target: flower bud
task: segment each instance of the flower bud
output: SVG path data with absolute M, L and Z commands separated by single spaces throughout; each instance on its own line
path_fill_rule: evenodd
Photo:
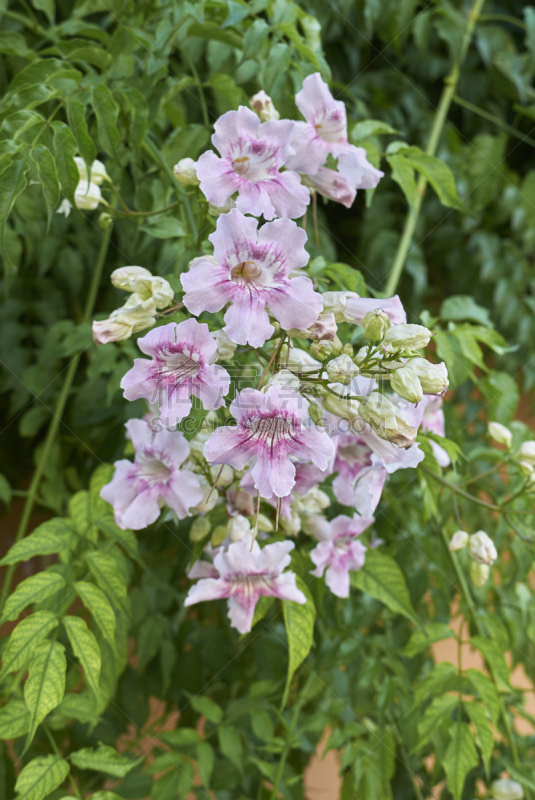
M 203 516 L 198 516 L 193 522 L 190 529 L 189 536 L 190 541 L 196 542 L 201 540 L 209 534 L 211 529 L 211 524 L 207 517 Z
M 301 338 L 310 339 L 318 341 L 323 339 L 332 341 L 336 335 L 337 327 L 333 313 L 320 313 L 318 320 L 306 329 L 289 329 L 288 334 L 290 338 Z
M 424 392 L 419 378 L 416 372 L 412 367 L 410 360 L 407 365 L 396 370 L 392 373 L 391 382 L 392 390 L 396 392 L 399 396 L 411 403 L 418 403 L 422 400 Z
M 359 409 L 360 405 L 359 401 L 351 400 L 345 397 L 338 397 L 334 394 L 330 392 L 326 392 L 323 399 L 323 406 L 326 411 L 335 415 L 345 420 L 350 421 L 355 420 L 359 415 Z
M 112 283 L 115 287 L 125 291 L 135 293 L 141 302 L 152 298 L 157 309 L 161 309 L 170 305 L 174 298 L 174 293 L 172 288 L 167 280 L 158 276 L 153 276 L 150 271 L 142 267 L 136 266 L 129 266 L 116 269 L 112 272 L 111 279 Z
M 293 391 L 298 392 L 301 384 L 300 379 L 289 370 L 285 369 L 282 369 L 270 378 L 263 388 L 263 392 L 272 386 L 279 386 Z
M 282 529 L 286 535 L 296 536 L 300 532 L 301 528 L 301 519 L 298 513 L 292 510 L 290 520 L 283 516 L 280 517 L 279 521 L 279 525 Z
M 349 343 L 345 343 L 347 344 L 344 344 L 342 349 L 342 353 L 349 356 L 352 360 L 353 359 L 354 353 L 354 349 L 352 345 Z
M 210 469 L 210 474 L 215 486 L 221 487 L 230 485 L 234 478 L 234 473 L 232 467 L 227 464 L 223 464 L 221 469 L 221 465 L 212 466 Z M 217 484 L 215 482 L 217 478 Z
M 532 465 L 535 466 L 535 442 L 534 440 L 523 442 L 518 451 L 518 456 L 520 460 Z
M 329 357 L 333 352 L 333 345 L 332 341 L 326 340 L 320 340 L 312 344 L 310 350 L 312 355 L 323 361 Z
M 303 496 L 296 495 L 296 498 L 292 504 L 292 510 L 300 514 L 319 514 L 326 508 L 330 506 L 330 499 L 327 494 L 317 487 L 313 487 Z
M 488 578 L 490 571 L 490 567 L 486 564 L 479 563 L 475 561 L 473 561 L 470 566 L 470 576 L 473 584 L 477 587 L 482 587 L 486 582 Z
M 507 427 L 497 422 L 491 421 L 488 424 L 488 433 L 493 440 L 499 444 L 506 446 L 507 449 L 510 449 L 512 442 L 512 433 Z
M 257 519 L 257 528 L 260 532 L 271 533 L 274 531 L 274 526 L 270 519 L 263 514 L 259 512 Z
M 499 779 L 492 782 L 490 789 L 493 800 L 522 800 L 524 793 L 523 789 L 520 783 L 510 779 Z
M 391 321 L 389 317 L 385 312 L 378 308 L 367 313 L 361 323 L 364 329 L 364 337 L 373 341 L 378 341 L 382 340 L 386 332 L 391 326 Z
M 494 543 L 484 531 L 479 531 L 471 536 L 470 535 L 469 548 L 470 555 L 477 563 L 490 565 L 497 559 L 497 552 Z
M 410 425 L 402 413 L 386 396 L 377 392 L 373 392 L 360 403 L 359 414 L 371 427 L 379 437 L 406 449 L 410 447 L 416 442 L 417 428 Z
M 225 204 L 220 207 L 214 206 L 211 204 L 208 205 L 208 213 L 212 216 L 216 217 L 227 213 L 231 210 L 236 207 L 235 201 L 230 197 Z
M 326 292 L 322 295 L 323 303 L 323 313 L 334 313 L 335 321 L 338 323 L 346 321 L 345 316 L 345 311 L 348 299 L 352 297 L 356 298 L 360 297 L 356 293 L 352 292 Z
M 534 467 L 530 463 L 523 461 L 518 461 L 518 465 L 523 476 L 528 478 L 532 475 L 534 471 Z
M 421 325 L 409 324 L 401 324 L 390 327 L 386 332 L 384 338 L 384 344 L 390 345 L 393 349 L 412 350 L 418 350 L 427 346 L 431 338 L 432 334 L 428 329 Z
M 156 320 L 154 304 L 150 302 L 148 306 L 140 302 L 136 295 L 132 295 L 124 306 L 114 311 L 107 320 L 93 322 L 92 331 L 94 340 L 97 345 L 127 339 L 134 334 L 154 325 Z
M 355 376 L 356 377 L 359 373 L 359 369 L 348 355 L 342 354 L 332 360 L 326 365 L 326 369 L 329 380 L 335 383 L 340 383 L 347 386 Z
M 204 475 L 198 475 L 203 491 L 203 499 L 194 507 L 197 512 L 204 514 L 212 510 L 218 501 L 219 497 L 218 492 L 212 490 L 212 486 L 208 482 Z
M 89 183 L 87 180 L 81 180 L 76 188 L 74 196 L 76 207 L 80 210 L 95 210 L 101 201 L 101 194 L 99 186 L 93 182 Z
M 211 538 L 211 542 L 212 547 L 219 547 L 226 538 L 228 534 L 228 530 L 226 525 L 219 525 L 213 530 Z
M 457 530 L 449 542 L 449 550 L 453 552 L 461 549 L 465 548 L 468 543 L 470 538 L 468 533 L 462 530 Z
M 263 123 L 271 120 L 280 120 L 280 113 L 276 110 L 270 97 L 264 90 L 261 90 L 251 97 L 249 102 L 252 109 L 258 116 Z
M 106 212 L 99 214 L 98 225 L 101 230 L 105 232 L 110 230 L 113 224 L 113 219 L 112 215 Z
M 183 158 L 174 166 L 173 171 L 178 182 L 182 187 L 199 186 L 200 184 L 197 174 L 195 161 L 191 158 Z
M 298 375 L 309 373 L 316 373 L 321 370 L 322 364 L 316 360 L 307 352 L 298 348 L 291 348 L 288 355 L 288 345 L 283 345 L 280 352 L 279 364 L 284 365 L 288 362 L 288 370 Z
M 221 330 L 212 331 L 212 335 L 216 340 L 217 343 L 216 360 L 227 361 L 232 359 L 236 350 L 237 346 L 230 338 L 222 328 Z
M 105 181 L 111 181 L 104 165 L 100 160 L 94 160 L 91 166 L 91 182 L 99 186 Z M 77 166 L 80 178 L 80 181 L 88 182 L 88 173 L 85 161 L 80 157 L 75 157 L 74 160 Z
M 248 535 L 251 533 L 251 526 L 249 521 L 245 516 L 237 515 L 229 519 L 228 526 L 228 532 L 232 541 L 234 542 L 243 540 Z
M 424 393 L 428 394 L 443 395 L 446 391 L 449 385 L 447 367 L 442 361 L 440 364 L 434 364 L 423 358 L 413 358 L 407 363 L 415 372 L 419 379 Z

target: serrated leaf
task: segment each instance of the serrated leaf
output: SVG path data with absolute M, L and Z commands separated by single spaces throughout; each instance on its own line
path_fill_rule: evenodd
M 119 110 L 116 102 L 110 90 L 103 83 L 93 88 L 92 92 L 93 100 L 93 106 L 97 119 L 99 138 L 102 149 L 110 155 L 114 156 L 119 140 L 119 134 L 117 123 Z
M 123 778 L 137 765 L 143 761 L 143 757 L 132 760 L 121 754 L 112 747 L 101 744 L 94 750 L 90 748 L 85 748 L 72 753 L 69 756 L 72 763 L 80 769 L 88 769 L 105 773 L 117 778 Z
M 116 618 L 112 606 L 103 591 L 98 587 L 92 583 L 85 581 L 78 581 L 74 585 L 77 592 L 85 606 L 90 611 L 93 618 L 100 629 L 104 637 L 109 643 L 112 648 L 116 649 L 115 633 L 116 631 Z
M 8 673 L 16 671 L 25 665 L 33 655 L 38 644 L 57 626 L 58 622 L 56 615 L 50 611 L 41 610 L 35 612 L 28 617 L 22 620 L 12 632 L 7 646 L 3 653 L 2 664 L 2 669 L 0 673 L 0 681 Z
M 74 653 L 79 660 L 83 668 L 87 683 L 94 693 L 98 704 L 100 700 L 99 680 L 101 667 L 101 658 L 100 649 L 97 641 L 94 635 L 88 628 L 85 622 L 82 618 L 73 616 L 68 616 L 63 619 L 63 624 L 65 628 Z
M 23 192 L 27 185 L 26 174 L 28 168 L 23 160 L 16 160 L 0 174 L 0 252 L 5 253 L 5 228 L 7 221 L 17 197 Z
M 478 693 L 485 705 L 490 716 L 494 723 L 497 722 L 500 712 L 500 703 L 499 696 L 494 684 L 490 678 L 478 670 L 474 669 L 467 669 L 464 674 L 470 681 Z
M 448 625 L 439 623 L 428 623 L 420 630 L 414 631 L 408 642 L 403 649 L 404 655 L 411 658 L 429 647 L 433 643 L 449 638 L 455 637 L 455 633 Z
M 26 561 L 39 555 L 47 555 L 56 554 L 64 550 L 73 549 L 76 544 L 76 539 L 71 526 L 67 520 L 62 518 L 53 518 L 42 523 L 28 536 L 22 539 L 11 547 L 6 556 L 0 561 L 0 565 L 14 564 L 19 562 Z
M 480 750 L 487 778 L 490 779 L 490 765 L 494 744 L 493 732 L 487 719 L 485 710 L 483 706 L 476 702 L 465 702 L 464 707 L 474 726 L 476 731 L 476 741 Z
M 495 639 L 490 639 L 483 636 L 475 636 L 470 639 L 470 644 L 480 652 L 483 656 L 488 665 L 489 669 L 496 680 L 499 689 L 506 691 L 510 691 L 509 669 L 503 652 L 498 643 Z
M 386 605 L 394 612 L 402 614 L 420 626 L 420 621 L 412 605 L 405 578 L 401 570 L 394 560 L 389 556 L 376 550 L 368 550 L 364 566 L 357 572 L 351 574 L 351 582 L 353 586 L 365 592 Z
M 18 793 L 15 800 L 42 800 L 64 782 L 70 770 L 68 762 L 56 755 L 49 755 L 35 758 L 23 768 L 17 780 L 15 787 Z
M 447 693 L 435 698 L 426 709 L 422 718 L 418 724 L 418 741 L 417 748 L 418 750 L 425 746 L 429 740 L 436 726 L 444 719 L 449 716 L 458 703 L 458 698 Z
M 1 621 L 12 620 L 16 619 L 19 615 L 28 605 L 43 601 L 62 589 L 66 584 L 64 578 L 58 573 L 45 571 L 30 577 L 20 583 L 9 597 L 5 605 Z
M 80 174 L 74 158 L 78 148 L 77 141 L 67 125 L 61 122 L 53 122 L 52 126 L 54 133 L 54 155 L 56 163 L 57 172 L 61 186 L 61 190 L 70 203 L 75 206 L 74 194 L 80 180 Z
M 477 752 L 474 744 L 472 732 L 467 724 L 462 722 L 455 722 L 450 729 L 450 742 L 443 763 L 447 778 L 449 789 L 455 800 L 461 800 L 465 780 L 468 773 L 478 762 Z
M 45 641 L 38 646 L 29 668 L 27 680 L 24 687 L 24 698 L 30 714 L 30 725 L 26 745 L 26 750 L 32 740 L 38 726 L 45 718 L 49 712 L 58 706 L 62 699 L 65 691 L 66 658 L 63 645 L 54 641 Z
M 303 593 L 308 601 L 304 604 L 300 604 L 290 601 L 283 600 L 283 613 L 288 642 L 288 665 L 287 678 L 283 698 L 283 705 L 285 704 L 293 675 L 300 665 L 306 658 L 313 644 L 313 635 L 316 610 L 312 596 L 306 584 L 300 576 L 296 576 L 296 585 Z
M 60 189 L 55 160 L 50 151 L 46 146 L 37 144 L 32 149 L 30 154 L 32 161 L 36 164 L 43 191 L 48 214 L 47 229 L 49 229 L 53 213 L 55 212 L 60 200 Z
M 125 582 L 115 560 L 108 554 L 94 551 L 86 554 L 86 558 L 91 572 L 100 587 L 113 605 L 114 601 L 123 604 L 127 594 Z
M 29 729 L 30 721 L 30 714 L 25 703 L 21 700 L 13 700 L 0 709 L 0 739 L 5 740 L 15 739 L 27 733 Z

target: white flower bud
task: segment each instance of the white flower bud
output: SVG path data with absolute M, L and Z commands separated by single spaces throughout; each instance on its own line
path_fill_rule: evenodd
M 215 331 L 211 332 L 217 343 L 216 360 L 228 361 L 233 358 L 237 345 L 233 342 L 223 329 Z
M 359 411 L 360 416 L 369 424 L 379 437 L 406 449 L 410 447 L 416 442 L 417 428 L 410 425 L 402 413 L 386 396 L 377 392 L 373 392 L 361 401 Z
M 249 102 L 252 109 L 258 116 L 262 122 L 273 120 L 280 120 L 280 113 L 276 110 L 270 97 L 264 90 L 261 90 L 251 97 Z
M 215 485 L 219 487 L 230 485 L 234 478 L 234 473 L 232 467 L 227 464 L 223 464 L 221 469 L 221 465 L 212 466 L 210 469 L 210 474 Z M 216 478 L 217 480 L 217 484 L 215 484 Z
M 218 501 L 219 497 L 217 490 L 212 491 L 212 487 L 208 482 L 204 475 L 199 475 L 199 481 L 203 490 L 203 499 L 194 507 L 197 512 L 204 514 L 212 510 Z
M 406 366 L 410 366 L 414 370 L 420 381 L 424 394 L 444 395 L 449 385 L 447 367 L 442 361 L 440 364 L 433 364 L 423 358 L 412 358 Z
M 211 524 L 207 517 L 203 516 L 198 516 L 193 522 L 190 530 L 189 537 L 190 541 L 196 542 L 201 540 L 209 534 L 211 529 Z
M 497 559 L 497 552 L 494 543 L 484 531 L 479 531 L 471 536 L 470 535 L 469 548 L 470 555 L 477 563 L 490 565 Z
M 326 508 L 330 506 L 330 500 L 327 494 L 317 487 L 313 487 L 303 496 L 296 495 L 296 499 L 292 502 L 292 511 L 301 514 L 318 514 Z
M 342 354 L 332 360 L 326 365 L 326 369 L 329 380 L 335 383 L 339 383 L 348 386 L 352 379 L 359 374 L 359 369 L 348 355 Z
M 278 386 L 298 392 L 301 384 L 301 382 L 297 376 L 293 374 L 290 370 L 282 369 L 270 378 L 264 386 L 262 390 L 265 391 L 272 386 Z
M 390 327 L 386 332 L 384 338 L 384 345 L 388 344 L 395 350 L 399 349 L 408 350 L 418 350 L 427 346 L 431 338 L 432 334 L 428 329 L 421 325 L 407 324 L 400 324 Z
M 210 204 L 208 206 L 208 213 L 212 216 L 216 217 L 229 212 L 231 210 L 236 207 L 235 201 L 230 197 L 224 205 L 225 206 L 217 207 Z
M 301 519 L 298 513 L 292 510 L 291 513 L 291 517 L 292 518 L 288 519 L 282 515 L 279 520 L 279 525 L 282 530 L 288 535 L 296 536 L 300 532 L 301 528 Z
M 339 397 L 330 392 L 326 392 L 323 398 L 323 406 L 326 411 L 348 421 L 354 421 L 359 415 L 359 411 L 360 405 L 359 401 L 349 399 L 345 397 Z
M 92 162 L 91 171 L 91 182 L 100 186 L 105 181 L 111 181 L 103 163 L 99 159 Z M 85 161 L 80 157 L 75 157 L 74 160 L 77 166 L 80 178 L 80 181 L 88 182 L 88 173 Z
M 470 538 L 468 533 L 462 530 L 457 530 L 449 542 L 449 550 L 453 552 L 461 549 L 465 548 L 468 543 Z
M 363 319 L 361 324 L 364 329 L 364 333 L 365 337 L 373 341 L 378 341 L 382 340 L 386 332 L 391 326 L 391 321 L 389 317 L 385 312 L 378 308 L 367 313 Z
M 529 464 L 535 466 L 535 441 L 531 440 L 525 442 L 521 445 L 517 454 L 521 461 L 527 462 Z
M 316 322 L 306 329 L 290 329 L 287 331 L 289 338 L 302 338 L 316 340 L 328 340 L 332 341 L 336 335 L 337 329 L 335 318 L 333 313 L 326 313 L 322 312 L 319 316 Z
M 487 564 L 483 564 L 475 561 L 473 561 L 470 566 L 470 576 L 473 584 L 477 587 L 482 587 L 486 582 L 488 578 L 490 572 L 490 568 Z
M 491 438 L 496 442 L 503 445 L 508 449 L 510 449 L 512 442 L 512 433 L 507 427 L 497 422 L 491 421 L 488 424 L 488 432 Z
M 270 519 L 263 514 L 259 512 L 257 519 L 257 527 L 260 532 L 268 533 L 272 533 L 274 530 L 274 526 Z
M 311 354 L 319 359 L 323 361 L 330 356 L 333 352 L 333 342 L 329 340 L 320 340 L 311 344 Z
M 200 182 L 197 175 L 195 160 L 188 158 L 182 159 L 174 166 L 173 171 L 178 182 L 182 187 L 199 186 Z
M 499 779 L 492 782 L 490 789 L 493 800 L 522 800 L 524 793 L 523 789 L 520 783 L 510 779 Z
M 406 365 L 396 370 L 392 373 L 391 382 L 391 388 L 401 397 L 409 402 L 417 404 L 422 400 L 424 392 L 419 378 L 416 372 L 412 367 L 410 361 Z
M 93 322 L 92 331 L 94 340 L 97 345 L 125 339 L 155 324 L 156 319 L 155 315 L 156 311 L 153 302 L 143 303 L 134 293 L 122 307 L 113 311 L 107 320 Z
M 315 360 L 308 352 L 298 348 L 291 348 L 288 355 L 288 349 L 287 345 L 283 345 L 280 352 L 279 363 L 284 366 L 288 360 L 288 370 L 298 375 L 309 373 L 317 373 L 321 369 L 322 365 L 319 361 Z
M 248 519 L 244 516 L 240 515 L 235 516 L 230 518 L 228 525 L 228 532 L 232 541 L 234 542 L 242 540 L 251 533 L 251 525 Z
M 95 210 L 98 206 L 101 200 L 101 194 L 99 186 L 93 182 L 89 183 L 85 180 L 81 180 L 76 188 L 74 197 L 76 206 L 79 210 Z
M 518 465 L 523 476 L 527 478 L 531 476 L 534 471 L 534 467 L 530 463 L 523 461 L 518 461 Z
M 345 312 L 347 301 L 350 297 L 358 298 L 359 296 L 353 292 L 326 292 L 322 295 L 323 301 L 323 313 L 333 313 L 335 317 L 335 321 L 338 323 L 346 321 Z
M 142 301 L 146 301 L 150 299 L 154 301 L 155 308 L 160 309 L 164 308 L 170 305 L 174 299 L 174 293 L 172 288 L 167 280 L 158 276 L 153 276 L 150 271 L 142 267 L 136 266 L 128 266 L 116 269 L 112 272 L 111 279 L 114 286 L 124 291 L 135 293 Z

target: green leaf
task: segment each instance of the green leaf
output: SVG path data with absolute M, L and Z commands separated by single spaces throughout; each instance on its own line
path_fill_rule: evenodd
M 499 689 L 503 691 L 510 691 L 509 669 L 503 652 L 498 643 L 495 639 L 490 639 L 483 636 L 475 636 L 470 639 L 470 644 L 478 650 L 484 657 L 492 674 L 496 680 Z
M 55 19 L 55 4 L 54 0 L 31 0 L 33 7 L 38 10 L 43 12 L 47 17 L 50 25 L 54 25 Z
M 21 700 L 13 700 L 0 709 L 0 739 L 5 740 L 15 739 L 27 733 L 29 729 L 30 721 L 30 715 L 25 703 Z
M 312 596 L 306 584 L 300 576 L 296 576 L 296 587 L 302 591 L 306 598 L 306 604 L 299 604 L 292 601 L 283 600 L 283 613 L 288 642 L 288 666 L 287 677 L 282 704 L 285 705 L 292 679 L 295 672 L 308 655 L 313 644 L 313 636 L 316 611 Z
M 18 793 L 15 800 L 42 800 L 64 782 L 70 770 L 69 763 L 56 754 L 34 758 L 23 768 L 17 780 L 15 787 Z
M 38 644 L 57 626 L 58 622 L 56 615 L 50 611 L 41 610 L 35 612 L 21 621 L 12 632 L 7 646 L 3 653 L 2 669 L 0 673 L 0 681 L 4 678 L 7 673 L 14 672 L 23 667 L 33 655 Z
M 95 520 L 107 515 L 111 517 L 113 513 L 113 509 L 111 505 L 100 497 L 100 492 L 103 486 L 111 482 L 115 469 L 114 465 L 105 463 L 99 465 L 91 477 L 89 490 L 90 500 L 91 518 Z
M 354 587 L 365 592 L 386 605 L 394 612 L 402 614 L 420 626 L 420 621 L 412 605 L 404 576 L 400 568 L 391 557 L 377 550 L 369 550 L 366 554 L 365 564 L 360 571 L 351 574 L 351 582 Z
M 106 553 L 93 551 L 86 553 L 86 559 L 90 569 L 98 584 L 113 605 L 115 601 L 124 606 L 127 592 L 124 579 L 113 557 Z
M 16 160 L 0 174 L 0 252 L 5 253 L 5 228 L 7 221 L 17 197 L 23 192 L 27 185 L 26 175 L 28 168 L 23 160 Z
M 78 168 L 74 160 L 78 147 L 76 139 L 67 125 L 61 122 L 51 122 L 54 133 L 54 154 L 61 190 L 70 203 L 75 206 L 74 194 L 80 180 L 80 176 Z
M 364 277 L 360 271 L 340 262 L 329 263 L 324 270 L 325 275 L 329 278 L 334 281 L 339 288 L 344 291 L 352 291 L 362 296 L 367 294 Z
M 392 128 L 389 124 L 380 120 L 375 120 L 371 119 L 359 122 L 353 127 L 352 134 L 352 141 L 358 141 L 365 140 L 374 135 L 389 134 L 393 134 L 397 133 L 396 129 Z
M 392 170 L 392 178 L 401 188 L 411 208 L 414 208 L 415 201 L 417 196 L 417 190 L 415 178 L 414 169 L 402 155 L 393 154 L 386 157 L 389 164 Z
M 403 651 L 406 656 L 411 658 L 426 649 L 435 642 L 450 638 L 455 637 L 455 633 L 448 625 L 440 623 L 428 623 L 420 630 L 415 631 L 411 636 L 409 641 L 405 646 Z
M 65 587 L 66 584 L 64 578 L 59 574 L 54 572 L 46 571 L 37 574 L 28 578 L 19 584 L 13 593 L 7 599 L 1 621 L 12 620 L 16 619 L 24 608 L 31 604 L 37 603 L 48 598 Z
M 82 77 L 82 73 L 75 69 L 65 62 L 59 59 L 49 58 L 33 61 L 30 65 L 18 73 L 11 82 L 10 87 L 10 93 L 24 86 L 29 86 L 39 84 L 46 84 L 50 81 L 59 78 L 70 78 L 76 80 Z
M 111 92 L 106 85 L 101 84 L 93 88 L 92 92 L 93 100 L 93 106 L 97 119 L 99 138 L 102 149 L 106 151 L 110 156 L 115 156 L 116 149 L 119 142 L 119 132 L 117 124 L 119 109 L 115 100 Z
M 515 415 L 520 399 L 520 394 L 517 382 L 514 377 L 505 372 L 494 372 L 481 382 L 480 387 L 487 401 L 487 405 L 486 412 L 489 418 L 506 425 L 512 421 Z
M 265 617 L 269 609 L 274 601 L 274 597 L 270 596 L 260 596 L 256 605 L 252 624 L 252 628 L 260 621 Z
M 92 583 L 85 581 L 79 581 L 74 584 L 76 590 L 82 601 L 91 613 L 94 620 L 100 629 L 103 636 L 109 643 L 111 647 L 115 650 L 116 646 L 115 634 L 116 630 L 116 618 L 111 604 L 102 590 Z
M 519 782 L 526 788 L 535 791 L 535 770 L 528 765 L 518 765 L 507 762 L 504 758 L 503 762 L 504 768 L 506 768 L 510 776 L 510 778 Z
M 0 473 L 0 500 L 7 506 L 9 506 L 11 500 L 12 494 L 12 490 L 9 482 L 5 476 Z
M 448 694 L 442 694 L 434 699 L 426 709 L 422 718 L 418 724 L 418 743 L 417 748 L 418 750 L 425 746 L 431 737 L 437 725 L 449 716 L 458 703 L 458 697 Z
M 68 616 L 63 619 L 63 624 L 65 628 L 74 653 L 77 657 L 82 665 L 86 679 L 93 692 L 98 704 L 100 700 L 99 680 L 101 667 L 101 658 L 100 649 L 97 641 L 94 635 L 87 627 L 86 623 L 82 618 L 73 616 Z
M 96 157 L 97 151 L 94 143 L 90 136 L 86 119 L 86 106 L 79 101 L 72 98 L 67 99 L 67 116 L 71 130 L 77 141 L 80 154 L 86 165 L 90 181 L 90 172 L 92 164 Z
M 221 42 L 228 44 L 232 47 L 241 49 L 243 45 L 242 37 L 233 32 L 221 29 L 220 24 L 213 22 L 207 22 L 205 23 L 193 23 L 188 30 L 188 38 L 197 37 Z
M 196 695 L 191 698 L 191 705 L 198 713 L 205 717 L 214 724 L 220 724 L 223 718 L 223 709 L 209 697 Z
M 201 737 L 198 731 L 193 728 L 179 728 L 175 730 L 163 732 L 159 736 L 165 743 L 174 748 L 179 749 L 196 745 L 201 741 Z
M 58 706 L 62 699 L 65 691 L 65 685 L 66 661 L 64 647 L 59 642 L 51 641 L 45 641 L 38 646 L 29 668 L 28 675 L 24 688 L 24 698 L 30 713 L 30 725 L 26 745 L 26 750 L 32 740 L 38 726 L 45 718 L 49 712 Z
M 424 176 L 429 182 L 438 196 L 440 201 L 444 206 L 463 210 L 463 205 L 457 193 L 454 177 L 450 169 L 443 161 L 436 157 L 425 153 L 416 147 L 411 147 L 402 151 L 404 156 L 414 168 Z
M 414 695 L 414 706 L 418 706 L 424 701 L 437 694 L 441 694 L 445 691 L 449 691 L 449 686 L 451 679 L 456 677 L 456 669 L 450 662 L 442 662 L 435 665 L 424 678 L 419 679 Z
M 69 499 L 69 512 L 73 520 L 77 534 L 95 544 L 98 542 L 98 528 L 92 523 L 90 505 L 90 495 L 88 491 L 78 491 Z
M 200 778 L 204 786 L 208 789 L 210 788 L 210 782 L 215 763 L 214 751 L 211 745 L 207 742 L 202 742 L 197 745 L 196 751 L 197 757 L 197 766 Z
M 495 725 L 500 715 L 500 703 L 499 696 L 494 684 L 490 678 L 478 670 L 474 669 L 467 669 L 464 674 L 470 681 L 484 703 L 487 710 Z
M 464 702 L 464 708 L 468 715 L 476 730 L 476 741 L 480 750 L 486 774 L 488 781 L 490 778 L 490 765 L 492 754 L 494 747 L 494 739 L 492 730 L 486 716 L 485 710 L 483 706 L 476 702 Z
M 142 231 L 157 239 L 178 238 L 186 235 L 186 231 L 181 221 L 173 217 L 165 217 L 140 227 Z
M 67 520 L 62 518 L 52 518 L 39 525 L 31 534 L 13 545 L 6 556 L 0 561 L 0 565 L 14 564 L 29 560 L 39 555 L 48 555 L 60 553 L 61 551 L 73 549 L 77 543 L 71 526 Z
M 478 758 L 471 731 L 468 725 L 462 722 L 455 722 L 450 729 L 450 742 L 443 763 L 447 778 L 449 789 L 455 800 L 461 800 L 466 776 L 471 769 L 478 764 Z
M 218 736 L 221 752 L 236 766 L 240 773 L 243 773 L 244 761 L 243 747 L 241 739 L 235 727 L 231 726 L 220 726 L 218 729 Z
M 88 769 L 105 773 L 118 778 L 123 778 L 137 765 L 143 761 L 143 757 L 132 760 L 119 753 L 112 747 L 101 744 L 94 750 L 90 748 L 85 748 L 72 753 L 69 756 L 72 763 L 80 769 Z
M 56 210 L 60 200 L 60 189 L 57 171 L 55 161 L 49 149 L 43 145 L 34 145 L 30 155 L 32 160 L 37 166 L 38 172 L 42 187 L 48 214 L 47 231 L 50 227 L 52 216 Z
M 488 309 L 477 304 L 473 298 L 469 295 L 455 295 L 449 297 L 442 303 L 440 315 L 443 320 L 456 322 L 468 320 L 488 327 L 492 327 Z
M 464 353 L 458 337 L 453 332 L 445 331 L 437 331 L 434 337 L 438 357 L 446 363 L 450 382 L 450 388 L 455 388 L 463 383 L 470 377 L 473 371 L 473 363 Z

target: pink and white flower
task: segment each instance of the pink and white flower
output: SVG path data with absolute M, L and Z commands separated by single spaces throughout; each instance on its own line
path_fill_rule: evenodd
M 424 405 L 421 426 L 423 432 L 427 431 L 442 437 L 445 437 L 445 421 L 443 409 L 443 400 L 441 396 L 424 395 L 423 402 Z M 436 459 L 439 465 L 444 468 L 448 466 L 451 462 L 449 455 L 441 445 L 430 439 L 430 444 Z
M 255 540 L 252 547 L 247 540 L 230 543 L 227 548 L 219 548 L 213 560 L 213 568 L 217 571 L 218 577 L 203 577 L 190 589 L 184 604 L 188 606 L 201 602 L 226 598 L 228 602 L 228 614 L 232 626 L 243 634 L 251 630 L 256 604 L 260 596 L 272 596 L 302 604 L 306 604 L 306 596 L 296 587 L 296 577 L 294 573 L 282 571 L 290 564 L 291 558 L 289 554 L 294 547 L 294 543 L 290 541 L 276 542 L 261 549 Z
M 166 505 L 174 511 L 180 520 L 189 515 L 189 508 L 196 505 L 202 498 L 202 491 L 198 477 L 188 470 L 181 470 L 180 466 L 187 459 L 190 449 L 187 441 L 182 433 L 165 431 L 153 432 L 146 420 L 132 419 L 126 423 L 127 432 L 135 448 L 135 459 L 133 463 L 126 459 L 115 462 L 115 472 L 112 481 L 101 489 L 101 497 L 113 506 L 115 521 L 121 529 L 142 530 L 159 518 L 162 506 Z
M 137 341 L 142 352 L 150 356 L 152 360 L 136 359 L 133 368 L 122 378 L 121 385 L 126 399 L 131 400 L 143 398 L 160 408 L 160 420 L 167 427 L 173 427 L 190 412 L 192 406 L 191 395 L 198 397 L 205 409 L 216 410 L 224 404 L 224 396 L 228 393 L 230 382 L 228 372 L 221 366 L 213 362 L 217 356 L 217 342 L 210 333 L 206 324 L 201 324 L 192 318 L 178 324 L 172 323 L 154 329 Z
M 358 189 L 364 189 L 375 188 L 384 173 L 374 167 L 368 162 L 365 149 L 361 147 L 355 147 L 347 144 L 348 150 L 339 155 L 337 169 L 321 166 L 315 174 L 305 174 L 305 183 L 324 197 L 340 203 L 349 208 L 353 205 Z
M 293 151 L 290 144 L 294 123 L 290 120 L 272 120 L 262 123 L 256 113 L 241 105 L 237 111 L 233 110 L 224 114 L 216 121 L 212 143 L 222 156 L 218 156 L 211 150 L 201 155 L 196 166 L 201 190 L 213 206 L 222 207 L 233 194 L 238 193 L 236 206 L 239 211 L 269 220 L 279 217 L 297 218 L 303 215 L 310 200 L 310 194 L 296 173 L 288 170 L 279 172 Z
M 307 328 L 317 320 L 322 308 L 322 296 L 315 292 L 311 280 L 305 276 L 289 277 L 291 272 L 306 265 L 309 257 L 304 247 L 307 238 L 304 230 L 288 219 L 279 219 L 264 225 L 258 230 L 258 221 L 234 209 L 219 218 L 216 231 L 208 237 L 214 246 L 214 257 L 198 257 L 191 262 L 190 270 L 181 277 L 185 292 L 184 303 L 190 312 L 197 315 L 203 311 L 218 312 L 228 303 L 232 303 L 225 315 L 225 332 L 235 343 L 261 347 L 274 331 L 266 311 L 268 307 L 284 329 Z
M 230 411 L 237 424 L 231 427 L 224 425 L 213 432 L 204 449 L 205 458 L 212 464 L 228 463 L 237 469 L 243 469 L 250 460 L 256 459 L 251 472 L 255 487 L 263 498 L 269 499 L 273 494 L 279 497 L 285 497 L 291 492 L 295 484 L 296 469 L 289 456 L 293 456 L 296 460 L 311 462 L 321 470 L 325 469 L 334 452 L 334 445 L 326 433 L 312 425 L 305 426 L 304 421 L 307 415 L 308 403 L 303 397 L 292 390 L 273 385 L 265 393 L 251 389 L 242 390 L 231 404 Z
M 335 437 L 336 455 L 334 460 L 333 471 L 338 473 L 333 482 L 333 491 L 338 501 L 344 505 L 353 506 L 363 517 L 371 517 L 379 502 L 387 476 L 387 470 L 380 460 L 374 463 L 373 452 L 361 437 L 350 434 L 340 434 Z
M 316 567 L 312 574 L 317 577 L 322 577 L 325 570 L 325 582 L 332 592 L 338 597 L 345 598 L 349 597 L 350 583 L 349 572 L 358 570 L 364 565 L 366 548 L 357 538 L 374 522 L 374 517 L 368 518 L 356 516 L 351 518 L 341 514 L 330 522 L 322 517 L 315 517 L 309 522 L 308 531 L 318 539 L 319 543 L 310 553 L 311 558 Z

